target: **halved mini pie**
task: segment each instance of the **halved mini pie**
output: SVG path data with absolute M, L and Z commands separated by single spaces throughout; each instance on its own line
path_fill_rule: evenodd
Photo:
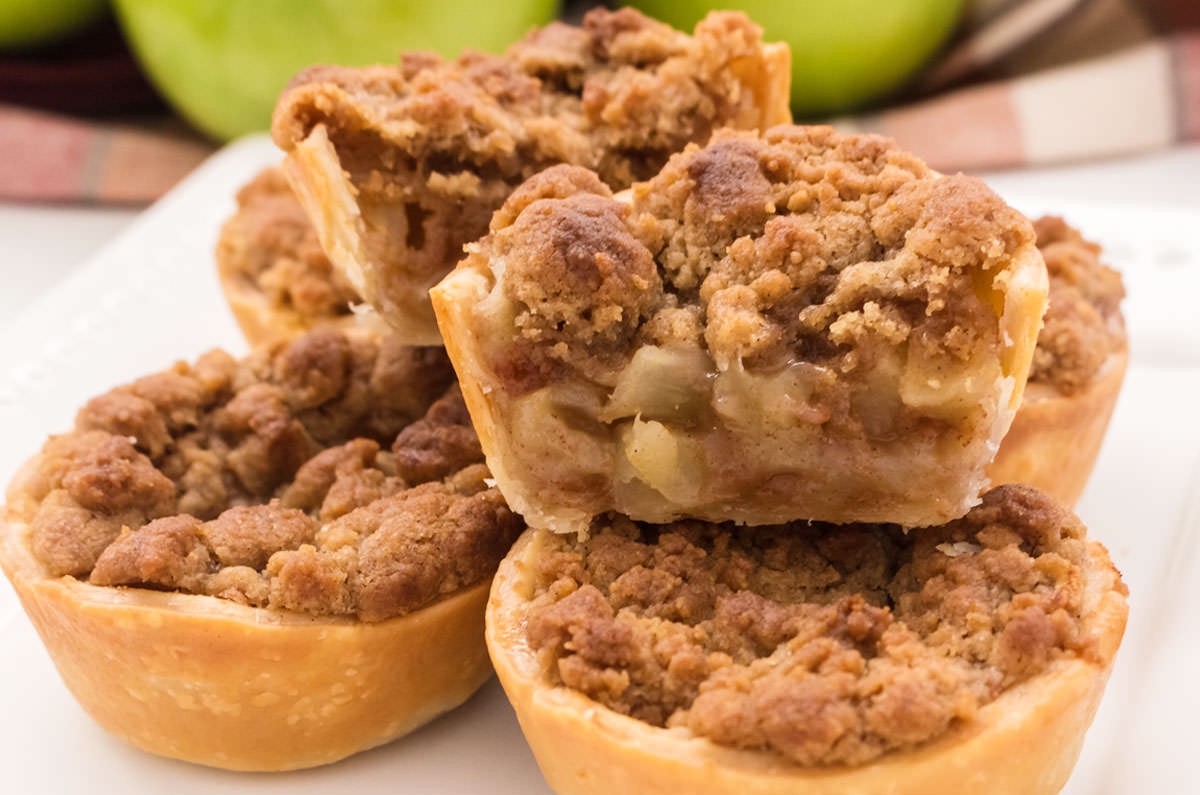
M 483 639 L 483 614 L 491 576 L 523 525 L 488 482 L 483 457 L 442 349 L 406 347 L 362 335 L 322 329 L 238 361 L 219 351 L 113 390 L 86 403 L 70 432 L 51 438 L 10 484 L 0 537 L 0 561 L 69 689 L 99 725 L 147 751 L 193 762 L 239 770 L 282 770 L 324 764 L 393 739 L 465 701 L 491 674 Z
M 1049 274 L 1049 303 L 1034 355 L 1021 406 L 988 472 L 992 483 L 1027 483 L 1045 490 L 1066 505 L 1074 505 L 1088 481 L 1118 397 L 1128 361 L 1128 341 L 1120 305 L 1125 292 L 1119 272 L 1100 263 L 1101 249 L 1059 218 L 1050 216 L 1034 221 L 1038 244 Z
M 1046 299 L 1046 274 L 1030 223 L 975 178 L 939 175 L 883 137 L 840 134 L 827 127 L 778 126 L 763 134 L 720 130 L 706 147 L 689 146 L 653 178 L 616 197 L 596 174 L 578 167 L 554 166 L 523 184 L 496 215 L 490 232 L 430 295 L 490 467 L 511 506 L 535 526 L 566 532 L 586 529 L 592 517 L 611 511 L 654 523 L 684 517 L 762 525 L 802 518 L 833 522 L 884 521 L 916 526 L 939 524 L 966 513 L 986 484 L 985 472 L 1020 402 Z
M 808 523 L 752 528 L 687 521 L 652 526 L 610 516 L 596 519 L 585 538 L 529 529 L 499 567 L 488 606 L 487 638 L 494 665 L 548 784 L 561 795 L 617 793 L 804 793 L 813 795 L 1050 794 L 1065 785 L 1103 693 L 1127 618 L 1126 589 L 1102 545 L 1088 539 L 1080 521 L 1040 492 L 1024 486 L 1000 486 L 984 495 L 982 504 L 948 525 L 906 531 L 896 525 Z
M 247 341 L 255 347 L 286 339 L 322 324 L 348 328 L 357 324 L 351 306 L 362 301 L 343 275 L 329 263 L 306 213 L 292 191 L 281 168 L 276 166 L 264 170 L 237 192 L 237 210 L 222 227 L 216 250 L 217 271 L 225 297 Z
M 628 8 L 615 11 L 600 8 L 587 13 L 580 28 L 557 22 L 531 33 L 499 57 L 469 51 L 453 62 L 429 53 L 406 53 L 398 66 L 359 68 L 321 66 L 302 71 L 279 99 L 272 137 L 289 156 L 285 165 L 332 261 L 404 341 L 420 344 L 441 343 L 426 292 L 461 258 L 463 245 L 485 234 L 492 214 L 522 181 L 548 166 L 567 162 L 593 168 L 609 186 L 619 189 L 650 176 L 687 143 L 705 140 L 718 127 L 760 129 L 789 120 L 790 58 L 785 44 L 763 44 L 761 30 L 740 13 L 716 12 L 698 24 L 691 37 Z

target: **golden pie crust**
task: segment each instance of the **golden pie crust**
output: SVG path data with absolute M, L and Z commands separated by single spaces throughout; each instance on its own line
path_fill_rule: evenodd
M 492 675 L 482 637 L 488 583 L 481 583 L 408 615 L 371 623 L 248 607 L 215 597 L 131 588 L 96 587 L 69 577 L 49 577 L 27 549 L 28 525 L 10 521 L 0 524 L 0 562 L 69 690 L 92 718 L 106 730 L 149 752 L 204 765 L 244 771 L 280 771 L 324 765 L 397 738 L 462 703 Z
M 586 795 L 617 792 L 716 795 L 728 793 L 775 793 L 927 795 L 934 793 L 1050 794 L 1058 792 L 1068 779 L 1102 695 L 1126 624 L 1127 606 L 1118 575 L 1102 546 L 1091 541 L 1083 629 L 1095 641 L 1094 656 L 1060 659 L 979 709 L 974 718 L 915 750 L 891 752 L 868 764 L 804 768 L 770 752 L 722 747 L 681 727 L 659 728 L 615 712 L 574 690 L 552 684 L 527 639 L 523 618 L 533 591 L 534 562 L 539 550 L 539 531 L 530 530 L 520 538 L 497 572 L 488 606 L 487 639 L 492 661 L 547 782 L 560 795 Z
M 760 129 L 789 120 L 790 54 L 785 44 L 762 44 L 761 30 L 739 13 L 715 12 L 689 36 L 628 8 L 612 11 L 598 7 L 587 14 L 580 28 L 557 23 L 533 31 L 501 57 L 469 52 L 450 63 L 425 53 L 405 53 L 399 65 L 364 68 L 316 67 L 301 73 L 279 99 L 271 133 L 288 157 L 284 167 L 331 260 L 401 339 L 412 344 L 438 344 L 440 339 L 427 292 L 461 257 L 463 245 L 485 234 L 491 214 L 524 179 L 555 163 L 577 163 L 598 169 L 609 183 L 620 189 L 651 173 L 686 142 L 705 140 L 716 127 Z

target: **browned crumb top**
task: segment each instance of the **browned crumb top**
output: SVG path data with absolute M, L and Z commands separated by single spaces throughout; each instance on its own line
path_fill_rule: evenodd
M 442 349 L 416 348 L 320 329 L 237 362 L 221 350 L 117 388 L 90 401 L 78 414 L 74 431 L 52 438 L 9 489 L 9 505 L 31 528 L 31 551 L 52 575 L 71 575 L 101 586 L 125 585 L 211 595 L 254 606 L 287 609 L 318 615 L 355 615 L 369 622 L 407 613 L 437 598 L 489 578 L 522 526 L 495 489 L 487 487 L 483 456 Z
M 510 391 L 520 393 L 548 383 L 567 370 L 606 385 L 640 346 L 705 348 L 717 367 L 771 373 L 798 361 L 817 365 L 827 382 L 854 371 L 867 376 L 883 372 L 882 351 L 907 346 L 908 360 L 964 362 L 996 357 L 1002 344 L 988 284 L 1034 236 L 1030 224 L 975 178 L 938 176 L 889 140 L 876 136 L 842 135 L 827 127 L 777 126 L 763 135 L 719 130 L 709 145 L 674 156 L 658 176 L 634 188 L 631 205 L 615 200 L 605 186 L 581 169 L 560 165 L 533 178 L 511 197 L 467 262 L 502 262 L 504 295 L 515 305 L 517 339 L 493 366 Z M 818 377 L 815 398 L 835 423 L 845 423 L 855 400 L 824 389 Z
M 320 244 L 315 230 L 279 168 L 273 167 L 261 172 L 237 193 L 238 210 L 222 228 L 216 252 L 218 266 L 226 277 L 240 280 L 267 296 L 272 308 L 296 311 L 308 326 L 349 315 L 351 303 L 360 299 L 341 273 L 332 267 Z
M 322 123 L 364 202 L 403 202 L 409 234 L 406 266 L 417 270 L 449 266 L 460 256 L 462 245 L 486 233 L 489 218 L 516 185 L 551 164 L 576 163 L 595 169 L 610 186 L 623 187 L 654 174 L 673 152 L 752 111 L 757 100 L 738 78 L 748 59 L 762 59 L 761 31 L 741 14 L 725 12 L 710 15 L 690 37 L 627 7 L 614 12 L 600 7 L 587 13 L 580 28 L 556 22 L 532 32 L 500 57 L 469 51 L 453 62 L 431 53 L 404 53 L 399 65 L 360 69 L 318 65 L 300 73 L 280 99 L 273 128 L 274 139 L 286 152 L 305 139 L 315 126 Z
M 1094 379 L 1110 354 L 1124 348 L 1127 343 L 1119 305 L 1125 293 L 1119 272 L 1100 263 L 1100 246 L 1084 239 L 1079 232 L 1057 217 L 1047 216 L 1034 222 L 1038 246 L 1045 260 L 1049 277 L 1049 304 L 1045 317 L 1045 324 L 1038 338 L 1029 380 L 1053 386 L 1064 394 L 1073 394 L 1087 387 Z
M 721 745 L 776 751 L 802 765 L 859 764 L 885 753 L 926 743 L 1060 656 L 1093 654 L 1079 623 L 1088 550 L 1082 523 L 1039 492 L 1024 486 L 1003 486 L 986 493 L 980 506 L 948 525 L 903 533 L 893 526 L 803 524 L 749 529 L 693 522 L 641 526 L 624 519 L 598 519 L 587 542 L 548 534 L 537 558 L 535 594 L 528 614 L 527 635 L 553 680 L 583 693 L 610 708 L 656 726 L 682 726 Z

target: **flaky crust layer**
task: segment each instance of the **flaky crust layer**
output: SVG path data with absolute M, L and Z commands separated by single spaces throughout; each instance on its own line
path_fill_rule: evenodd
M 1099 453 L 1112 413 L 1115 407 L 1128 363 L 1128 349 L 1123 349 L 1111 355 L 1094 382 L 1081 392 L 1065 396 L 1052 386 L 1033 383 L 1027 384 L 1023 401 L 988 471 L 991 484 L 1026 483 L 1049 493 L 1066 506 L 1074 506 L 1087 484 Z
M 684 792 L 711 795 L 730 793 L 832 795 L 883 793 L 890 795 L 938 795 L 942 793 L 1056 793 L 1067 781 L 1103 692 L 1127 617 L 1127 601 L 1112 588 L 1120 578 L 1100 544 L 1091 543 L 1093 566 L 1087 584 L 1085 629 L 1097 640 L 1097 663 L 1076 658 L 1055 661 L 1047 670 L 1009 690 L 981 709 L 974 721 L 915 751 L 889 754 L 876 762 L 858 767 L 801 768 L 769 753 L 723 748 L 680 729 L 660 729 L 611 711 L 575 691 L 549 684 L 526 640 L 522 615 L 532 591 L 532 558 L 538 554 L 537 531 L 527 531 L 498 569 L 488 606 L 487 641 L 494 665 L 547 782 L 561 795 L 633 792 L 662 795 Z
M 370 229 L 358 205 L 355 188 L 348 175 L 342 168 L 336 151 L 323 124 L 318 126 L 290 152 L 283 166 L 294 191 L 315 226 L 323 249 L 359 293 L 382 313 L 391 332 L 413 345 L 436 345 L 441 343 L 427 294 L 430 283 L 394 278 L 387 280 L 387 289 L 379 289 L 380 283 L 385 281 L 388 264 L 371 255 L 368 243 L 371 235 L 384 235 L 386 230 Z
M 326 764 L 395 739 L 462 703 L 492 675 L 481 633 L 489 582 L 478 584 L 416 612 L 374 624 L 247 607 L 219 598 L 131 588 L 95 587 L 69 577 L 49 578 L 27 550 L 28 526 L 12 520 L 0 524 L 0 562 L 69 690 L 100 726 L 150 753 L 231 770 L 280 771 Z

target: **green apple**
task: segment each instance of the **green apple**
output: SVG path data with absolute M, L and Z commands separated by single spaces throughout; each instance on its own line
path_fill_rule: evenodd
M 172 104 L 199 129 L 221 140 L 268 128 L 277 97 L 297 70 L 314 63 L 353 65 L 395 62 L 401 50 L 435 50 L 450 58 L 466 47 L 497 53 L 536 25 L 547 23 L 557 12 L 557 0 L 512 0 L 500 4 L 474 0 L 114 0 L 122 26 L 146 73 Z
M 99 17 L 107 4 L 107 0 L 0 0 L 0 49 L 24 48 L 50 42 L 82 28 Z
M 725 3 L 708 0 L 633 0 L 630 4 L 681 29 L 688 30 L 712 8 L 740 8 L 763 27 L 767 41 L 786 41 L 792 50 L 792 104 L 796 114 L 809 117 L 855 109 L 900 87 L 936 52 L 953 30 L 965 0 L 731 0 Z

